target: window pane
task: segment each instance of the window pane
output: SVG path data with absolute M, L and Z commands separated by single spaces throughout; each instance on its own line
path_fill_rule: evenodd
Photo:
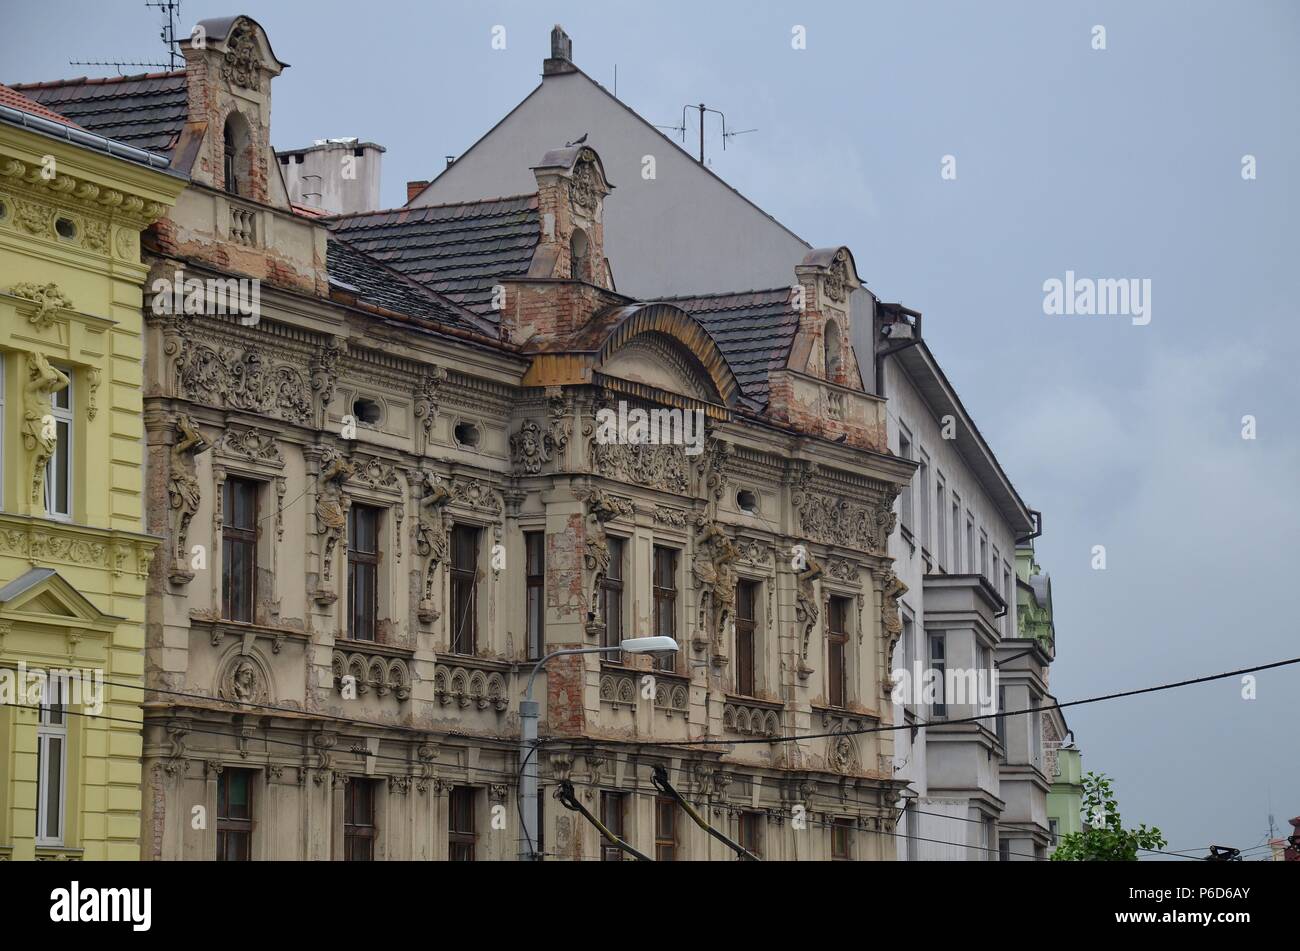
M 46 738 L 47 755 L 44 763 L 46 770 L 44 795 L 45 821 L 44 837 L 51 839 L 59 839 L 61 835 L 62 818 L 61 803 L 61 787 L 63 768 L 63 757 L 64 741 L 61 737 L 51 736 Z

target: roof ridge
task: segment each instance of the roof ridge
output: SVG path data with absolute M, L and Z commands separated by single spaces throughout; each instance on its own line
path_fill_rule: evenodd
M 335 222 L 351 218 L 358 218 L 375 215 L 401 213 L 417 213 L 439 209 L 483 204 L 521 199 L 537 199 L 537 192 L 491 197 L 432 205 L 413 207 L 404 205 L 390 208 L 327 216 L 325 220 Z
M 778 286 L 769 288 L 760 288 L 712 292 L 705 292 L 693 294 L 682 294 L 654 298 L 660 301 L 673 301 L 708 298 L 783 292 L 787 294 L 790 290 L 790 286 Z
M 9 87 L 16 90 L 54 88 L 72 85 L 101 85 L 121 82 L 178 77 L 186 75 L 186 69 L 172 71 L 136 74 L 124 76 L 91 78 L 86 76 L 65 79 L 27 83 L 8 83 Z

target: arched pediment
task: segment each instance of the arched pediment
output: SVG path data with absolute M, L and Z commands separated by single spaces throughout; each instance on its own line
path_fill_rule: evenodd
M 738 382 L 717 344 L 696 320 L 678 307 L 666 303 L 635 304 L 620 309 L 596 356 L 595 367 L 602 374 L 652 386 L 698 399 L 728 405 L 733 404 L 739 392 Z

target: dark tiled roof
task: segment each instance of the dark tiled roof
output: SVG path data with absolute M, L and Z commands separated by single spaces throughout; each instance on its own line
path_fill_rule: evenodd
M 662 299 L 679 307 L 697 319 L 718 344 L 740 384 L 745 395 L 762 407 L 768 403 L 769 371 L 785 366 L 791 346 L 798 330 L 799 316 L 790 303 L 791 290 L 787 288 L 692 296 Z
M 188 107 L 185 70 L 180 71 L 94 79 L 83 78 L 31 84 L 15 84 L 13 88 L 87 130 L 138 148 L 165 154 L 170 151 L 188 119 Z
M 363 302 L 406 315 L 481 333 L 486 329 L 483 322 L 471 313 L 442 298 L 362 252 L 348 242 L 332 235 L 327 241 L 327 268 L 332 286 L 356 297 Z
M 75 125 L 65 117 L 56 113 L 39 103 L 17 92 L 8 86 L 0 84 L 0 104 L 66 125 L 75 127 Z
M 483 316 L 496 319 L 491 307 L 492 286 L 505 278 L 526 276 L 541 232 L 535 194 L 446 205 L 372 212 L 330 219 L 328 227 L 371 256 L 447 298 Z

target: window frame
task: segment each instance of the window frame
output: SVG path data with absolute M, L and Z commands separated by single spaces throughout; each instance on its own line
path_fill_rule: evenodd
M 936 674 L 936 683 L 937 689 L 935 698 L 930 705 L 930 718 L 947 718 L 947 705 L 945 689 L 946 667 L 946 634 L 942 632 L 938 633 L 927 632 L 929 646 L 928 651 L 929 666 Z M 939 649 L 936 655 L 936 644 Z
M 914 525 L 914 495 L 912 485 L 915 476 L 914 472 L 912 477 L 901 488 L 899 496 L 899 525 L 906 537 L 915 538 Z M 910 430 L 899 420 L 899 458 L 912 461 L 915 449 L 915 445 Z
M 762 859 L 764 822 L 766 815 L 762 812 L 751 810 L 742 810 L 737 817 L 737 843 L 758 858 Z
M 655 861 L 676 861 L 678 856 L 677 817 L 677 802 L 671 798 L 657 795 L 654 800 L 655 806 L 654 832 L 655 836 Z
M 854 841 L 854 819 L 846 817 L 832 817 L 830 831 L 831 837 L 831 861 L 853 861 Z M 843 842 L 839 841 L 842 834 Z
M 609 566 L 601 581 L 600 602 L 601 619 L 603 626 L 601 647 L 617 647 L 623 639 L 625 606 L 625 578 L 627 539 L 614 535 L 607 535 L 610 558 Z M 617 664 L 623 663 L 622 651 L 612 651 L 602 655 L 607 662 Z M 616 603 L 616 608 L 611 611 L 611 602 Z
M 451 655 L 472 656 L 477 655 L 478 643 L 478 568 L 482 553 L 481 543 L 483 528 L 471 523 L 459 523 L 452 526 L 449 572 L 451 607 L 448 618 L 448 644 Z M 471 538 L 473 543 L 471 564 L 468 568 L 457 564 L 462 548 L 460 539 Z M 468 597 L 462 606 L 462 599 L 457 597 L 457 592 L 462 590 L 468 585 Z M 464 624 L 468 618 L 469 630 L 465 633 Z
M 626 842 L 626 815 L 627 795 L 621 791 L 615 790 L 600 790 L 600 821 L 613 835 Z M 601 861 L 624 861 L 624 854 L 621 849 L 609 843 L 601 837 Z
M 37 739 L 37 790 L 35 843 L 37 847 L 64 847 L 67 836 L 67 786 L 69 730 L 68 725 L 68 684 L 64 678 L 47 676 L 38 708 Z M 58 826 L 57 835 L 49 835 L 50 766 L 54 763 L 58 764 L 57 818 Z M 59 751 L 57 757 L 51 755 L 48 748 L 57 741 Z
M 827 600 L 826 634 L 827 650 L 827 684 L 826 701 L 829 707 L 846 708 L 850 701 L 849 677 L 849 657 L 851 598 L 838 595 L 830 595 Z M 835 621 L 837 608 L 841 612 L 840 625 L 844 630 L 835 630 Z
M 217 840 L 215 861 L 252 861 L 252 837 L 254 826 L 254 770 L 225 767 L 218 776 L 216 823 Z M 246 817 L 223 816 L 223 798 L 226 810 L 229 810 L 229 785 L 237 775 L 246 781 Z M 242 858 L 231 857 L 229 844 L 231 837 L 240 837 L 244 845 Z
M 350 777 L 346 785 L 344 799 L 344 861 L 374 861 L 376 843 L 378 839 L 378 781 L 367 777 Z M 368 815 L 361 817 L 369 822 L 359 822 L 355 811 L 356 797 L 360 789 L 365 789 L 368 796 Z M 355 849 L 362 844 L 369 853 L 368 857 L 361 858 L 355 857 Z
M 950 564 L 947 549 L 946 487 L 946 482 L 940 473 L 936 469 L 936 490 L 935 495 L 936 525 L 935 554 L 936 564 L 940 572 L 945 571 Z
M 678 601 L 680 589 L 678 579 L 680 568 L 680 549 L 656 544 L 652 548 L 652 558 L 651 573 L 654 635 L 667 636 L 678 641 Z M 666 656 L 655 656 L 654 661 L 655 669 L 671 673 L 677 671 L 679 650 Z M 660 570 L 663 556 L 669 559 L 671 587 L 659 584 L 663 577 Z M 661 629 L 661 619 L 666 616 L 669 621 L 668 630 Z
M 348 620 L 347 639 L 378 643 L 381 570 L 383 545 L 383 517 L 386 509 L 365 503 L 355 503 L 348 507 L 347 526 L 347 573 L 348 593 L 347 616 Z M 358 547 L 362 515 L 373 520 L 373 551 L 367 551 Z M 358 579 L 361 575 L 369 578 L 368 604 L 359 605 L 357 595 L 361 588 Z
M 545 589 L 546 535 L 543 530 L 528 530 L 523 532 L 525 571 L 525 643 L 527 660 L 539 660 L 545 654 L 545 622 L 546 604 Z
M 255 623 L 257 599 L 258 546 L 260 531 L 260 498 L 263 482 L 242 476 L 228 476 L 222 483 L 222 559 L 221 610 L 223 619 L 243 623 Z M 231 593 L 234 561 L 232 554 L 236 547 L 247 549 L 247 617 L 236 617 Z M 251 492 L 252 506 L 251 526 L 240 526 L 233 523 L 236 508 L 235 487 L 245 487 Z
M 55 423 L 56 439 L 55 449 L 46 464 L 44 484 L 45 502 L 45 515 L 48 519 L 64 522 L 73 522 L 75 507 L 74 489 L 76 482 L 74 475 L 75 455 L 75 431 L 74 422 L 76 373 L 73 367 L 51 364 L 69 380 L 67 386 L 51 394 L 50 414 Z M 55 510 L 53 502 L 57 495 L 57 480 L 61 469 L 66 475 L 65 492 L 67 511 Z M 65 438 L 58 438 L 59 426 L 63 427 Z M 60 398 L 66 396 L 66 406 L 60 406 Z
M 471 786 L 454 786 L 448 796 L 447 828 L 448 832 L 448 861 L 465 862 L 473 862 L 477 860 L 477 833 L 478 788 Z M 463 827 L 456 827 L 463 821 Z
M 755 698 L 759 685 L 758 644 L 758 622 L 757 618 L 761 581 L 739 578 L 736 593 L 736 609 L 734 617 L 734 688 L 737 695 Z M 749 617 L 743 613 L 747 593 Z

